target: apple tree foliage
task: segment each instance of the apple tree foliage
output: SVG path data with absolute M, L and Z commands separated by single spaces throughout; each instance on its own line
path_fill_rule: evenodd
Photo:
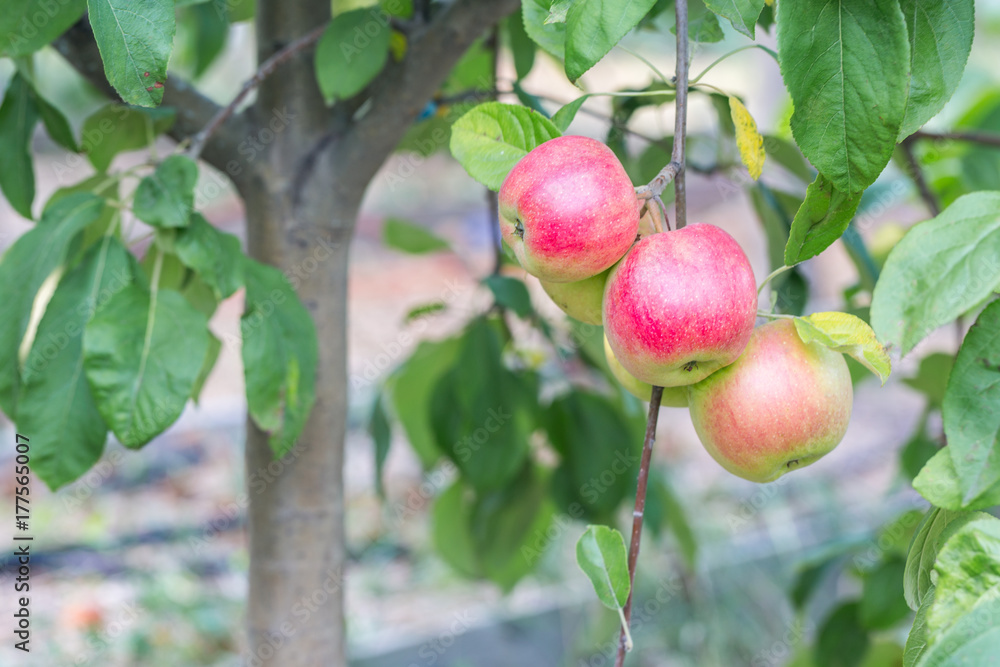
M 956 356 L 931 353 L 906 382 L 927 398 L 921 425 L 901 453 L 900 468 L 933 507 L 921 517 L 909 512 L 883 528 L 876 554 L 849 543 L 802 569 L 791 596 L 799 609 L 829 577 L 854 577 L 859 594 L 830 611 L 804 664 L 861 664 L 878 634 L 914 620 L 900 658 L 905 666 L 982 664 L 982 656 L 1000 654 L 1000 525 L 986 510 L 1000 504 L 1000 152 L 975 136 L 1000 136 L 1000 90 L 987 90 L 956 118 L 951 139 L 936 139 L 921 129 L 943 109 L 961 80 L 974 36 L 974 0 L 691 0 L 689 34 L 696 48 L 733 34 L 774 57 L 790 98 L 788 126 L 762 137 L 745 102 L 692 72 L 691 94 L 707 101 L 716 114 L 714 127 L 690 134 L 687 170 L 726 176 L 720 195 L 744 193 L 755 209 L 773 270 L 773 308 L 801 317 L 810 289 L 800 265 L 841 240 L 857 270 L 858 282 L 843 295 L 850 319 L 821 312 L 795 320 L 800 334 L 850 354 L 884 379 L 889 369 L 881 345 L 904 356 L 939 326 L 972 322 Z M 194 209 L 200 167 L 182 149 L 157 159 L 151 143 L 170 128 L 179 110 L 160 106 L 169 62 L 199 77 L 222 51 L 230 23 L 252 18 L 252 2 L 148 0 L 141 16 L 107 0 L 13 0 L 0 15 L 0 56 L 15 66 L 0 103 L 0 189 L 13 210 L 33 224 L 0 258 L 0 409 L 32 438 L 34 470 L 53 489 L 77 479 L 99 460 L 109 433 L 127 447 L 140 448 L 171 425 L 198 395 L 222 345 L 206 326 L 220 301 L 243 289 L 242 347 L 249 412 L 279 455 L 292 446 L 312 407 L 318 345 L 313 325 L 286 275 L 247 258 L 235 237 L 217 230 Z M 553 534 L 573 520 L 594 524 L 578 545 L 579 559 L 605 604 L 619 609 L 628 593 L 623 540 L 609 527 L 633 496 L 644 427 L 644 407 L 615 384 L 606 365 L 600 327 L 549 322 L 535 311 L 525 283 L 498 270 L 481 280 L 490 301 L 453 336 L 421 342 L 377 390 L 369 422 L 379 476 L 395 430 L 403 432 L 425 469 L 449 469 L 455 480 L 433 502 L 433 541 L 456 571 L 510 588 L 539 562 Z M 611 97 L 606 141 L 638 186 L 649 181 L 670 159 L 672 136 L 640 136 L 630 126 L 637 112 L 674 103 L 673 81 L 651 67 L 647 85 L 622 90 L 586 91 L 564 105 L 531 88 L 526 78 L 540 60 L 554 61 L 574 84 L 633 31 L 660 34 L 659 49 L 673 53 L 672 0 L 523 0 L 519 11 L 467 52 L 398 149 L 423 156 L 446 148 L 472 177 L 494 192 L 517 160 L 541 142 L 571 131 L 594 98 Z M 90 22 L 108 80 L 121 97 L 85 119 L 79 138 L 35 76 L 34 55 L 80 19 Z M 406 45 L 404 32 L 381 30 L 358 55 L 340 47 L 370 20 L 367 9 L 338 13 L 315 46 L 316 84 L 327 102 L 356 97 Z M 906 177 L 925 187 L 924 197 L 945 207 L 908 231 L 890 253 L 868 247 L 859 232 L 876 209 L 907 194 Z M 37 202 L 30 144 L 38 126 L 65 152 L 85 156 L 96 174 Z M 651 474 L 646 515 L 653 531 L 668 529 L 689 564 L 696 556 L 694 534 L 662 468 Z M 391 220 L 384 228 L 386 245 L 412 253 L 450 252 L 447 242 L 404 220 Z M 495 63 L 496 38 L 513 59 L 515 79 L 499 80 Z M 129 169 L 111 169 L 115 156 L 144 150 L 152 159 Z M 405 22 L 414 6 L 402 0 L 382 3 L 385 12 Z M 416 308 L 408 319 L 430 318 L 450 307 L 441 301 Z M 132 234 L 137 220 L 150 230 L 140 238 Z

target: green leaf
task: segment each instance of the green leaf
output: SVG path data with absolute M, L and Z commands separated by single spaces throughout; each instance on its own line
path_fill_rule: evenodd
M 198 176 L 198 168 L 194 161 L 182 155 L 171 155 L 159 164 L 153 174 L 142 179 L 136 189 L 133 207 L 135 215 L 141 220 L 155 227 L 167 228 L 187 226 L 193 209 L 194 201 L 194 189 Z
M 450 457 L 473 487 L 481 491 L 495 490 L 507 484 L 519 471 L 528 455 L 530 434 L 535 428 L 537 405 L 537 380 L 531 373 L 516 374 L 504 367 L 501 360 L 501 340 L 488 319 L 478 318 L 471 323 L 462 339 L 462 347 L 455 365 L 440 377 L 431 394 L 432 428 L 438 447 Z
M 793 265 L 818 255 L 844 234 L 861 200 L 861 192 L 851 195 L 841 191 L 829 180 L 819 173 L 814 181 L 807 189 L 805 200 L 793 219 L 788 242 L 785 249 L 784 262 L 788 265 Z
M 190 217 L 191 223 L 188 227 L 179 230 L 174 240 L 174 250 L 182 262 L 197 273 L 202 280 L 212 289 L 218 299 L 227 298 L 244 285 L 243 272 L 245 256 L 242 252 L 238 238 L 231 234 L 220 231 L 212 225 L 199 213 L 195 213 Z
M 520 159 L 538 145 L 561 135 L 557 127 L 550 121 L 537 112 L 520 106 L 491 102 L 476 106 L 453 124 L 450 146 L 453 156 L 473 178 L 493 190 L 498 191 L 507 174 Z
M 208 347 L 199 372 L 192 389 L 190 398 L 197 404 L 199 401 L 202 390 L 207 379 L 214 367 L 222 347 L 221 341 L 209 332 L 208 341 Z M 193 304 L 190 304 L 199 312 L 210 318 L 211 313 L 206 313 L 198 308 Z M 191 300 L 184 295 L 186 300 L 191 303 Z
M 935 0 L 899 0 L 906 21 L 910 46 L 910 83 L 905 116 L 897 138 L 901 140 L 916 131 L 939 112 L 955 91 L 962 77 L 971 49 L 974 33 L 974 0 L 957 0 L 946 2 Z
M 810 183 L 816 178 L 816 172 L 803 157 L 799 149 L 793 142 L 771 135 L 764 135 L 764 150 L 768 157 L 805 183 Z
M 49 208 L 62 199 L 72 194 L 79 193 L 94 194 L 105 198 L 114 200 L 118 198 L 118 182 L 109 181 L 107 174 L 96 173 L 90 177 L 68 186 L 60 188 L 51 194 L 42 211 L 43 218 Z M 112 223 L 117 220 L 120 216 L 117 210 L 110 206 L 105 206 L 98 218 L 84 229 L 81 245 L 81 249 L 89 248 L 92 244 L 106 235 Z
M 631 589 L 627 564 L 628 555 L 624 539 L 620 532 L 605 526 L 593 525 L 588 527 L 578 541 L 576 547 L 577 563 L 590 580 L 601 603 L 609 609 L 620 609 L 624 607 Z
M 1000 192 L 976 192 L 959 198 L 937 217 L 914 226 L 892 250 L 882 270 L 872 298 L 871 323 L 880 341 L 898 347 L 903 356 L 933 330 L 952 321 L 988 297 L 1000 284 L 1000 215 Z
M 106 171 L 114 157 L 121 152 L 145 148 L 151 137 L 166 132 L 173 124 L 176 112 L 173 108 L 155 109 L 143 109 L 111 103 L 98 110 L 86 119 L 83 124 L 81 145 L 91 162 L 98 171 Z
M 930 407 L 940 408 L 944 399 L 947 383 L 956 358 L 952 355 L 943 353 L 932 353 L 921 359 L 916 377 L 904 378 L 903 382 L 926 396 Z
M 550 443 L 561 455 L 568 480 L 569 491 L 566 504 L 579 503 L 592 520 L 606 520 L 634 486 L 639 464 L 641 441 L 631 440 L 629 427 L 617 406 L 603 396 L 581 390 L 574 390 L 555 400 L 545 411 L 546 418 L 543 423 Z
M 551 118 L 552 122 L 561 132 L 565 133 L 583 104 L 591 95 L 585 94 L 560 108 Z
M 933 645 L 939 635 L 980 604 L 987 602 L 1000 603 L 1000 520 L 990 516 L 982 516 L 964 524 L 947 539 L 937 555 L 934 568 L 937 575 L 935 601 L 927 615 L 927 628 Z M 996 629 L 1000 628 L 994 621 L 991 625 Z
M 382 22 L 374 18 L 369 8 L 362 8 L 338 14 L 331 22 L 316 47 L 315 66 L 317 82 L 328 105 L 340 99 L 348 99 L 359 93 L 375 78 L 385 65 L 389 54 L 391 29 L 388 21 Z
M 709 10 L 703 2 L 696 0 L 689 4 L 689 15 L 688 28 L 689 38 L 692 42 L 713 43 L 720 41 L 725 38 L 721 26 L 715 13 Z M 676 26 L 671 26 L 670 32 L 676 36 Z
M 410 443 L 425 469 L 432 468 L 444 452 L 438 445 L 432 428 L 430 403 L 432 391 L 443 375 L 451 369 L 458 357 L 461 347 L 461 338 L 450 338 L 438 342 L 422 341 L 408 360 L 393 373 L 387 382 L 387 390 L 391 399 L 392 410 L 402 426 Z M 357 389 L 373 382 L 379 376 L 379 370 L 369 361 L 361 376 L 351 377 L 351 388 Z
M 389 247 L 412 254 L 424 254 L 444 250 L 450 250 L 449 244 L 438 236 L 424 227 L 408 221 L 396 218 L 390 218 L 385 221 L 382 232 L 383 242 Z
M 924 605 L 925 597 L 934 587 L 931 572 L 940 549 L 951 536 L 967 523 L 987 515 L 977 512 L 960 511 L 958 512 L 932 507 L 927 513 L 917 528 L 909 547 L 904 571 L 903 586 L 904 598 L 910 608 L 916 611 Z
M 435 500 L 431 514 L 432 520 L 431 538 L 437 553 L 444 561 L 461 574 L 470 578 L 480 578 L 483 574 L 475 549 L 471 528 L 473 507 L 471 498 L 472 494 L 459 479 Z
M 885 560 L 864 576 L 864 584 L 860 608 L 860 621 L 869 630 L 889 629 L 907 617 L 911 611 L 903 595 L 903 574 L 906 561 L 899 555 Z
M 965 494 L 957 473 L 951 454 L 946 447 L 935 453 L 913 481 L 913 488 L 935 506 L 953 510 L 965 509 L 970 510 L 981 509 L 1000 504 L 1000 483 L 988 489 L 971 501 L 965 501 Z
M 55 2 L 48 0 L 6 0 L 0 16 L 0 35 L 3 45 L 0 49 L 0 56 L 16 57 L 28 55 L 44 47 L 54 40 L 80 19 L 86 7 L 86 0 L 62 0 Z
M 927 645 L 926 615 L 932 605 L 934 596 L 934 589 L 933 584 L 927 591 L 916 613 L 913 624 L 908 636 L 904 650 L 903 667 L 914 667 L 926 649 Z
M 545 24 L 558 23 L 565 23 L 567 19 L 567 14 L 571 6 L 577 0 L 554 0 L 551 4 L 549 14 L 544 22 Z
M 551 540 L 548 533 L 553 514 L 551 503 L 546 498 L 545 478 L 531 466 L 525 466 L 509 485 L 496 491 L 477 495 L 459 480 L 435 501 L 432 516 L 432 536 L 436 552 L 456 570 L 470 578 L 489 578 L 506 591 L 533 568 L 541 554 Z
M 83 349 L 83 330 L 102 298 L 126 287 L 132 282 L 132 260 L 125 248 L 113 237 L 106 237 L 103 243 L 93 246 L 76 268 L 65 276 L 57 288 L 40 323 L 30 352 L 24 364 L 23 382 L 18 403 L 17 423 L 19 430 L 31 435 L 32 469 L 50 488 L 55 489 L 80 477 L 99 460 L 103 451 L 108 429 L 98 410 L 84 372 Z
M 831 2 L 787 2 L 777 4 L 777 35 L 782 75 L 794 103 L 791 127 L 796 141 L 805 156 L 838 190 L 848 196 L 858 193 L 875 181 L 891 157 L 904 115 L 907 95 L 909 62 L 906 23 L 896 0 L 835 0 Z
M 560 60 L 564 59 L 566 36 L 566 23 L 545 23 L 550 11 L 552 0 L 522 0 L 523 25 L 526 33 L 538 46 L 551 55 Z
M 482 281 L 492 292 L 497 303 L 506 308 L 511 310 L 519 317 L 526 319 L 531 317 L 534 313 L 529 294 L 523 281 L 510 277 L 498 275 L 489 275 Z
M 793 320 L 799 336 L 805 343 L 816 342 L 829 348 L 834 351 L 848 354 L 879 377 L 883 386 L 891 371 L 891 366 L 889 356 L 885 349 L 876 339 L 871 327 L 861 319 L 851 314 L 838 312 L 822 312 Z
M 25 218 L 32 219 L 31 207 L 35 192 L 33 165 L 30 149 L 30 144 L 33 132 L 38 120 L 38 110 L 28 82 L 21 74 L 15 73 L 6 89 L 0 109 L 0 146 L 3 152 L 3 158 L 0 162 L 0 188 L 13 209 Z
M 917 667 L 962 667 L 992 665 L 1000 650 L 1000 627 L 997 623 L 997 619 L 1000 614 L 1000 599 L 994 594 L 977 605 L 968 613 L 963 615 L 944 632 L 937 636 L 931 635 L 926 649 L 920 656 Z M 929 613 L 933 612 L 935 605 L 931 605 Z
M 904 446 L 900 453 L 900 466 L 902 471 L 911 483 L 921 470 L 940 449 L 940 445 L 926 433 L 926 419 L 922 419 L 918 429 Z
M 315 383 L 319 352 L 316 331 L 312 318 L 283 274 L 275 268 L 245 258 L 242 271 L 246 287 L 246 306 L 241 320 L 242 350 L 249 413 L 256 425 L 271 436 L 269 441 L 276 458 L 284 455 L 294 444 L 305 425 L 315 400 Z
M 942 414 L 949 451 L 963 491 L 963 503 L 971 502 L 989 489 L 1000 484 L 1000 301 L 995 301 L 983 310 L 967 334 L 959 351 L 949 379 L 942 406 Z
M 88 15 L 101 56 L 107 78 L 126 103 L 146 107 L 157 107 L 162 100 L 167 74 L 167 68 L 175 31 L 174 0 L 144 0 L 140 10 L 127 3 L 117 3 L 113 0 L 87 0 Z
M 476 40 L 454 66 L 441 88 L 441 94 L 445 96 L 455 95 L 459 96 L 467 94 L 471 91 L 491 91 L 496 88 L 494 58 L 492 53 L 484 44 L 483 40 Z M 481 96 L 485 98 L 491 97 L 492 93 Z
M 63 113 L 39 94 L 37 90 L 32 90 L 34 102 L 39 116 L 43 123 L 50 138 L 59 145 L 73 152 L 79 152 L 79 148 L 68 121 Z
M 85 328 L 83 342 L 84 369 L 99 411 L 120 442 L 131 449 L 141 447 L 176 421 L 192 393 L 208 349 L 207 318 L 189 305 L 178 292 L 160 289 L 154 297 L 144 288 L 133 284 L 114 294 L 104 307 L 98 309 Z
M 476 551 L 485 575 L 505 591 L 511 590 L 516 582 L 533 569 L 540 554 L 552 540 L 549 531 L 554 512 L 551 502 L 547 498 L 547 475 L 530 464 L 525 466 L 511 483 L 496 491 L 484 493 L 477 498 L 471 516 L 471 530 Z
M 627 33 L 631 31 L 652 7 L 657 0 L 631 0 L 624 2 L 617 0 L 576 0 L 569 9 L 566 18 L 565 71 L 570 80 L 574 82 L 607 54 Z
M 860 623 L 860 602 L 855 601 L 841 604 L 831 612 L 819 629 L 813 655 L 816 667 L 854 667 L 860 665 L 870 643 L 868 632 Z
M 200 78 L 223 50 L 229 32 L 230 18 L 226 7 L 233 0 L 208 0 L 177 10 L 177 37 L 172 65 L 189 69 L 194 78 Z
M 509 44 L 513 57 L 516 75 L 519 80 L 525 78 L 531 70 L 534 64 L 536 47 L 525 30 L 524 24 L 523 9 L 519 8 L 516 12 L 512 14 L 505 20 L 504 25 L 508 34 Z
M 755 40 L 755 26 L 765 4 L 765 0 L 705 0 L 705 5 L 719 16 L 729 19 L 735 29 L 750 38 Z
M 379 495 L 384 498 L 385 494 L 383 483 L 383 469 L 391 444 L 391 426 L 383 402 L 384 394 L 380 392 L 375 399 L 369 419 L 368 432 L 374 444 L 375 462 L 375 487 Z
M 229 23 L 235 23 L 250 20 L 254 18 L 256 10 L 256 0 L 226 0 L 226 6 L 228 13 Z
M 16 417 L 17 398 L 20 388 L 19 351 L 29 328 L 37 293 L 44 284 L 64 268 L 72 246 L 82 230 L 98 218 L 104 206 L 104 200 L 91 194 L 79 193 L 66 196 L 47 208 L 38 224 L 20 237 L 7 251 L 0 262 L 0 301 L 3 305 L 3 315 L 0 319 L 0 407 L 11 419 Z
M 821 584 L 834 574 L 842 570 L 845 563 L 845 553 L 854 545 L 844 543 L 836 545 L 821 557 L 815 559 L 801 566 L 794 580 L 789 596 L 795 609 L 800 611 L 804 609 Z

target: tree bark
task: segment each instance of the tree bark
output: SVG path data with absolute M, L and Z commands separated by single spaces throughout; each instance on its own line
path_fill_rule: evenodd
M 369 183 L 426 102 L 474 40 L 517 6 L 517 0 L 458 0 L 412 38 L 406 59 L 387 68 L 369 90 L 370 108 L 360 121 L 351 122 L 357 100 L 326 108 L 315 83 L 311 52 L 304 52 L 261 86 L 253 113 L 261 129 L 280 114 L 291 117 L 285 128 L 257 140 L 270 139 L 263 161 L 255 165 L 243 194 L 247 205 L 249 252 L 255 259 L 277 266 L 287 274 L 315 320 L 320 348 L 316 404 L 295 450 L 281 466 L 273 464 L 266 435 L 249 422 L 246 455 L 248 481 L 271 464 L 282 470 L 256 494 L 252 483 L 249 516 L 250 563 L 248 620 L 250 664 L 265 667 L 346 667 L 345 617 L 343 607 L 343 575 L 346 562 L 342 468 L 348 395 L 346 338 L 348 249 L 361 200 Z M 298 3 L 258 2 L 257 28 L 259 61 L 329 18 L 330 0 L 310 0 Z
M 313 75 L 312 49 L 300 54 L 260 86 L 254 111 L 260 130 L 250 140 L 263 148 L 261 156 L 254 155 L 249 186 L 243 193 L 248 217 L 248 254 L 285 272 L 315 321 L 319 343 L 316 401 L 307 424 L 293 451 L 279 463 L 275 462 L 265 433 L 248 420 L 245 460 L 251 498 L 248 514 L 249 552 L 248 664 L 264 667 L 346 666 L 346 644 L 343 605 L 343 576 L 346 557 L 342 473 L 347 404 L 346 321 L 348 242 L 363 191 L 346 198 L 335 192 L 329 160 L 315 161 L 318 141 L 329 131 L 331 114 L 321 98 Z M 309 0 L 293 3 L 259 2 L 257 8 L 258 63 L 263 61 L 283 46 L 330 19 L 330 0 Z M 302 178 L 305 161 L 311 161 L 306 178 Z M 274 470 L 278 473 L 263 478 L 261 471 Z

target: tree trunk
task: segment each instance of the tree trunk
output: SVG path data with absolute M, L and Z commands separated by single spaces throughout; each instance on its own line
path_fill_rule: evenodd
M 248 422 L 246 455 L 250 565 L 248 612 L 249 665 L 253 667 L 347 667 L 343 576 L 346 557 L 342 468 L 347 409 L 346 309 L 349 243 L 365 189 L 407 128 L 471 42 L 517 6 L 516 0 L 457 0 L 439 15 L 435 34 L 413 35 L 406 59 L 385 71 L 370 90 L 370 108 L 359 122 L 351 119 L 365 95 L 329 108 L 323 103 L 314 76 L 311 51 L 301 53 L 261 85 L 251 115 L 256 132 L 236 149 L 249 163 L 239 185 L 247 209 L 249 255 L 284 271 L 315 320 L 320 351 L 315 404 L 306 427 L 292 452 L 279 462 L 273 461 L 266 435 Z M 330 0 L 303 0 L 293 3 L 258 0 L 256 20 L 259 62 L 330 18 Z
M 307 424 L 293 451 L 275 462 L 265 434 L 248 422 L 246 466 L 250 505 L 248 513 L 250 563 L 248 617 L 249 665 L 264 667 L 342 667 L 346 665 L 343 583 L 345 551 L 342 470 L 347 407 L 346 314 L 349 239 L 363 191 L 345 194 L 335 190 L 328 156 L 316 157 L 333 125 L 331 115 L 320 97 L 311 67 L 312 53 L 306 51 L 261 85 L 254 111 L 260 132 L 253 138 L 263 148 L 244 192 L 248 222 L 249 255 L 284 271 L 315 320 L 319 345 L 316 401 Z M 258 57 L 261 62 L 289 42 L 330 19 L 330 0 L 290 3 L 258 2 Z

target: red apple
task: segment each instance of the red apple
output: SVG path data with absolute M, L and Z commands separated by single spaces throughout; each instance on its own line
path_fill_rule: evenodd
M 582 322 L 600 326 L 602 322 L 602 308 L 603 294 L 609 271 L 605 271 L 594 276 L 579 281 L 559 283 L 540 281 L 543 288 L 548 295 L 565 313 Z
M 756 317 L 757 295 L 754 275 L 745 254 L 737 242 L 721 228 L 707 224 L 694 224 L 675 231 L 656 234 L 643 238 L 611 272 L 605 290 L 603 308 L 603 320 L 607 337 L 615 356 L 629 373 L 644 382 L 665 387 L 690 385 L 735 361 L 742 352 L 752 332 Z
M 847 429 L 852 407 L 852 384 L 848 368 L 842 355 L 816 343 L 803 343 L 790 319 L 771 321 L 755 330 L 743 354 L 737 361 L 689 388 L 690 414 L 700 440 L 712 457 L 733 474 L 755 482 L 773 481 L 790 470 L 809 465 L 831 451 L 842 439 Z
M 590 138 L 578 136 L 562 136 L 539 145 L 518 162 L 506 177 L 499 191 L 499 216 L 502 236 L 526 271 L 547 282 L 573 282 L 592 277 L 608 269 L 626 253 L 636 238 L 641 202 L 636 198 L 633 186 L 619 160 L 607 146 Z
M 641 400 L 647 402 L 651 401 L 652 386 L 637 379 L 625 370 L 615 357 L 605 335 L 604 344 L 606 359 L 609 369 L 614 377 L 627 391 Z M 676 407 L 688 407 L 687 387 L 669 387 L 663 389 L 661 400 L 661 406 Z

